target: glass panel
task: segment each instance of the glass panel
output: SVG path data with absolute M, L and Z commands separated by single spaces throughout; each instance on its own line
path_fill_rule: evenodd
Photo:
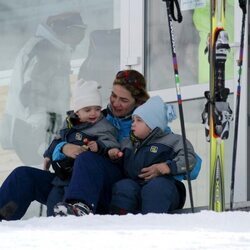
M 182 86 L 192 85 L 200 83 L 208 83 L 209 75 L 209 71 L 208 56 L 203 54 L 206 46 L 207 37 L 210 28 L 209 15 L 209 7 L 208 2 L 205 7 L 192 10 L 188 10 L 182 11 L 183 19 L 182 23 L 173 22 L 175 42 L 176 51 L 179 70 L 180 80 Z M 149 90 L 157 90 L 175 87 L 170 40 L 169 35 L 169 31 L 167 17 L 166 3 L 162 1 L 151 1 L 147 0 L 146 3 L 146 47 L 146 70 L 145 68 L 146 76 L 149 84 Z M 234 36 L 233 32 L 234 22 L 233 0 L 229 0 L 227 3 L 226 13 L 228 17 L 226 21 L 226 29 L 229 35 L 229 39 L 232 44 Z M 226 68 L 226 79 L 233 79 L 233 52 L 231 51 L 228 56 Z
M 105 104 L 110 93 L 113 79 L 120 66 L 120 0 L 114 0 L 29 0 L 17 0 L 7 1 L 0 0 L 0 7 L 1 16 L 0 25 L 1 32 L 0 47 L 1 58 L 0 63 L 0 118 L 1 122 L 0 133 L 0 140 L 1 144 L 0 151 L 0 183 L 7 175 L 10 170 L 18 165 L 38 165 L 42 164 L 44 150 L 46 148 L 65 117 L 66 111 L 70 109 L 71 86 L 79 76 L 87 80 L 95 80 L 102 84 L 102 92 Z M 82 41 L 83 31 L 85 29 L 85 36 Z

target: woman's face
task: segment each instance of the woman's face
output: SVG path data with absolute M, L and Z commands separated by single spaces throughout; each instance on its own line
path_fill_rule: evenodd
M 131 94 L 127 89 L 120 85 L 117 84 L 113 86 L 112 92 L 110 98 L 110 102 L 112 110 L 114 116 L 121 117 L 123 117 L 129 114 L 136 106 L 136 102 L 134 98 L 133 98 Z

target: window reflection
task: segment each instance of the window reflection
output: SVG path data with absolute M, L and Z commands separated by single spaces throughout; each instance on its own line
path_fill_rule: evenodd
M 99 82 L 102 86 L 102 92 L 104 100 L 108 99 L 114 76 L 119 69 L 120 59 L 120 43 L 119 0 L 95 0 L 91 1 L 75 0 L 70 1 L 62 0 L 41 1 L 35 0 L 27 0 L 21 1 L 14 0 L 9 3 L 0 0 L 1 21 L 1 35 L 0 48 L 1 55 L 0 64 L 0 93 L 1 97 L 0 110 L 1 133 L 0 137 L 1 147 L 0 154 L 7 158 L 16 159 L 17 164 L 37 165 L 42 163 L 42 154 L 52 138 L 60 127 L 61 123 L 70 107 L 71 86 L 78 77 Z M 67 14 L 72 12 L 77 14 L 70 18 L 64 18 Z M 15 163 L 11 162 L 10 166 L 15 168 Z
M 150 90 L 156 90 L 175 87 L 170 40 L 167 16 L 166 4 L 162 1 L 153 2 L 151 1 L 147 1 L 147 42 L 147 64 L 146 73 L 150 86 Z M 173 22 L 176 52 L 181 81 L 181 85 L 186 85 L 197 84 L 198 78 L 198 74 L 197 70 L 198 66 L 198 53 L 199 35 L 194 26 L 192 17 L 193 15 L 193 11 L 182 11 L 183 19 L 182 23 Z
M 174 30 L 175 44 L 181 85 L 184 86 L 204 83 L 208 83 L 209 79 L 209 71 L 208 56 L 204 54 L 208 34 L 210 29 L 209 14 L 209 7 L 208 0 L 205 7 L 190 10 L 182 11 L 183 19 L 182 23 L 173 22 Z M 173 70 L 171 49 L 167 16 L 166 4 L 162 1 L 148 1 L 146 3 L 146 9 L 147 13 L 146 18 L 146 39 L 145 43 L 146 49 L 146 75 L 147 79 L 150 84 L 149 89 L 152 90 L 157 90 L 175 87 L 175 82 Z M 233 29 L 234 20 L 233 1 L 228 1 L 226 13 L 231 18 L 227 18 L 226 29 L 229 35 L 230 43 L 232 43 L 234 38 Z M 231 51 L 228 56 L 226 63 L 226 79 L 233 79 L 233 51 Z

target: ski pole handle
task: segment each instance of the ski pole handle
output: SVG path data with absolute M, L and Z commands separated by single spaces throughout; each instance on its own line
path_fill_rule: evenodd
M 239 0 L 239 5 L 243 12 L 243 14 L 246 14 L 247 10 L 246 12 L 246 2 L 248 1 L 244 0 Z
M 163 0 L 163 2 L 166 2 L 166 5 L 168 1 L 169 1 L 170 10 L 170 14 L 172 18 L 175 21 L 179 21 L 177 22 L 181 23 L 183 19 L 180 8 L 178 0 L 168 0 Z M 174 8 L 175 6 L 177 10 L 176 9 L 177 13 L 177 19 L 175 16 L 175 12 Z

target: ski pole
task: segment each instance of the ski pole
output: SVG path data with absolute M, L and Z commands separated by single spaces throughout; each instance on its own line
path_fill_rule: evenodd
M 169 30 L 171 46 L 172 54 L 173 67 L 174 71 L 176 87 L 177 98 L 179 111 L 181 130 L 183 141 L 183 145 L 185 158 L 186 170 L 188 186 L 190 199 L 191 209 L 194 214 L 194 209 L 193 198 L 191 182 L 189 169 L 188 153 L 187 151 L 186 136 L 184 118 L 183 111 L 182 100 L 180 88 L 180 82 L 178 68 L 176 50 L 175 52 L 174 32 L 173 27 L 172 20 L 177 21 L 180 23 L 182 21 L 182 17 L 178 1 L 176 0 L 163 0 L 163 2 L 166 2 L 167 14 Z M 177 11 L 178 17 L 176 18 L 174 14 L 174 3 L 177 9 Z
M 232 163 L 232 167 L 230 193 L 230 210 L 233 210 L 234 194 L 235 175 L 236 167 L 236 160 L 237 150 L 238 136 L 239 116 L 240 107 L 241 87 L 241 77 L 243 60 L 244 42 L 245 27 L 246 11 L 246 0 L 239 0 L 239 5 L 243 12 L 242 17 L 241 36 L 240 47 L 238 64 L 239 68 L 238 73 L 238 78 L 237 93 L 236 97 L 235 118 L 234 135 L 233 146 Z
M 55 127 L 57 119 L 57 114 L 53 112 L 47 112 L 47 114 L 49 117 L 49 126 L 46 131 L 47 133 L 47 142 L 48 146 L 50 144 L 52 140 L 52 136 L 55 131 Z M 41 217 L 43 213 L 43 204 L 40 204 L 39 213 L 39 217 Z

